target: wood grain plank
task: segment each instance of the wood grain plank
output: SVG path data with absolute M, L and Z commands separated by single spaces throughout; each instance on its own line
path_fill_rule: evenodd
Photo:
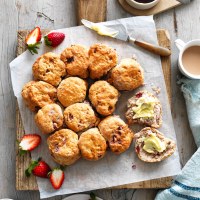
M 81 23 L 81 19 L 86 19 L 93 22 L 101 22 L 106 20 L 107 1 L 108 0 L 78 0 L 78 22 L 79 26 Z
M 19 190 L 36 190 L 38 189 L 35 177 L 26 178 L 24 174 L 24 172 L 31 160 L 31 158 L 30 153 L 23 157 L 17 154 L 16 159 L 16 189 Z M 129 184 L 121 186 L 115 187 L 115 189 L 128 188 L 166 188 L 170 186 L 171 185 L 172 177 L 166 177 L 168 178 L 163 178 L 154 180 L 139 182 L 140 183 Z M 170 57 L 163 57 L 161 58 L 163 71 L 166 83 L 166 85 L 170 102 L 171 102 L 171 76 Z M 157 32 L 159 44 L 164 47 L 170 48 L 170 40 L 168 32 L 164 30 L 158 30 Z M 29 31 L 19 31 L 18 34 L 18 38 L 17 55 L 19 55 L 25 51 L 26 47 L 24 43 L 24 40 L 28 32 Z M 17 109 L 16 114 L 17 138 L 19 139 L 24 135 L 24 131 L 22 122 L 19 110 Z M 48 30 L 44 30 L 43 33 L 44 34 L 48 32 Z
M 144 16 L 153 15 L 158 14 L 173 8 L 180 5 L 182 4 L 178 1 L 176 0 L 160 0 L 160 1 L 157 5 L 150 9 L 146 10 L 139 10 L 132 7 L 125 1 L 127 0 L 118 0 L 123 9 L 127 11 L 128 12 L 133 15 Z

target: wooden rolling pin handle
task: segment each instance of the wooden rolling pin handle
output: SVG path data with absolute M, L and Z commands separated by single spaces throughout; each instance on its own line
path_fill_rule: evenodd
M 142 41 L 136 40 L 132 40 L 134 39 L 129 38 L 130 41 L 134 43 L 134 44 L 143 48 L 155 54 L 162 56 L 169 56 L 171 55 L 171 51 L 169 49 L 159 46 L 155 45 Z
M 78 17 L 77 15 L 78 21 L 79 26 L 81 23 L 81 19 L 86 19 L 93 22 L 102 22 L 106 20 L 107 4 L 107 0 L 77 0 L 78 5 Z

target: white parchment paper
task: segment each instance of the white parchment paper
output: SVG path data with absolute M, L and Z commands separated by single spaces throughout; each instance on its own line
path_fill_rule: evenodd
M 30 112 L 22 100 L 21 91 L 24 84 L 33 79 L 32 74 L 32 65 L 38 56 L 46 52 L 51 51 L 57 53 L 61 53 L 64 49 L 72 44 L 81 44 L 89 46 L 95 43 L 105 43 L 117 50 L 119 61 L 123 58 L 131 57 L 135 54 L 145 72 L 145 80 L 146 84 L 139 89 L 146 89 L 152 92 L 152 86 L 159 86 L 162 92 L 158 95 L 163 107 L 163 124 L 160 130 L 168 137 L 176 140 L 176 136 L 174 130 L 163 76 L 160 57 L 143 50 L 125 42 L 107 37 L 103 37 L 98 35 L 94 32 L 82 26 L 58 30 L 66 34 L 64 42 L 58 47 L 54 49 L 49 48 L 42 44 L 38 55 L 32 55 L 27 51 L 10 63 L 12 81 L 14 93 L 17 99 L 24 127 L 26 134 L 33 133 L 40 133 L 36 126 L 33 118 L 35 113 Z M 147 180 L 176 175 L 180 170 L 179 156 L 177 150 L 171 157 L 160 163 L 150 164 L 140 161 L 134 151 L 134 143 L 127 151 L 120 155 L 115 155 L 111 152 L 107 152 L 106 156 L 102 159 L 96 162 L 92 162 L 81 159 L 73 165 L 66 168 L 65 173 L 66 178 L 61 189 L 55 192 L 50 183 L 47 179 L 37 178 L 41 198 L 51 197 L 50 196 L 74 193 L 110 187 L 137 182 Z M 152 16 L 148 17 L 135 17 L 105 22 L 105 24 L 122 30 L 126 30 L 129 34 L 138 39 L 157 44 L 156 28 Z M 56 166 L 49 153 L 46 141 L 47 136 L 42 135 L 42 144 L 32 152 L 32 158 L 37 159 L 40 155 L 51 167 Z M 125 120 L 124 115 L 126 108 L 127 99 L 131 97 L 137 90 L 130 92 L 123 92 L 117 104 L 117 109 L 115 113 L 119 115 Z M 130 127 L 135 131 L 138 129 L 134 126 Z M 134 164 L 136 168 L 131 168 Z

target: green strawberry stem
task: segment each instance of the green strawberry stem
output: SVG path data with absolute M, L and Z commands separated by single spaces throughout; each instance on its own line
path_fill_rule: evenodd
M 29 176 L 31 175 L 34 168 L 38 165 L 39 161 L 41 161 L 41 157 L 39 158 L 37 159 L 39 160 L 32 161 L 28 168 L 25 170 L 25 174 L 27 177 L 31 177 Z
M 34 54 L 38 54 L 37 48 L 38 50 L 40 47 L 41 42 L 38 42 L 34 44 L 28 44 L 27 47 L 31 54 L 33 55 Z

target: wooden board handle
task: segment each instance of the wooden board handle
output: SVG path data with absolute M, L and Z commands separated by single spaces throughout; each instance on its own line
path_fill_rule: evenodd
M 78 22 L 79 26 L 81 23 L 81 19 L 86 19 L 93 22 L 101 22 L 106 20 L 107 4 L 107 0 L 78 0 L 77 4 L 78 8 Z
M 171 55 L 171 51 L 169 49 L 156 45 L 151 44 L 143 41 L 135 40 L 134 43 L 135 44 L 138 46 L 139 46 L 155 54 L 162 56 L 169 56 Z

